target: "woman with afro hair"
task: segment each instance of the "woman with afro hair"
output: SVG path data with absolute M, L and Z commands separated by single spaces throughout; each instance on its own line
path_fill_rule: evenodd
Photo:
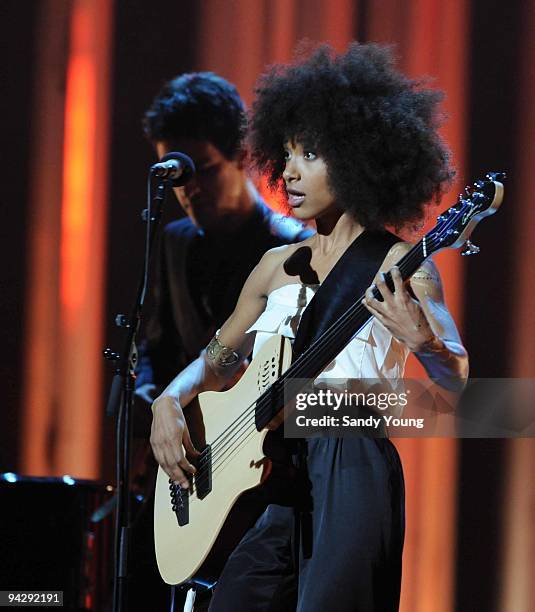
M 195 451 L 181 409 L 201 391 L 222 389 L 251 352 L 256 353 L 266 339 L 277 333 L 293 339 L 294 358 L 300 354 L 368 287 L 363 302 L 373 316 L 318 378 L 332 379 L 401 379 L 407 355 L 413 352 L 434 381 L 454 381 L 461 388 L 467 376 L 468 360 L 452 317 L 445 306 L 439 273 L 430 259 L 404 284 L 396 264 L 411 247 L 384 228 L 398 230 L 420 224 L 431 201 L 437 201 L 453 175 L 447 150 L 438 135 L 440 94 L 397 72 L 388 46 L 352 43 L 344 54 L 337 55 L 326 45 L 300 55 L 292 64 L 274 67 L 259 80 L 250 123 L 251 158 L 259 171 L 268 175 L 272 186 L 281 190 L 295 218 L 314 223 L 318 233 L 302 242 L 268 251 L 246 281 L 235 310 L 199 358 L 178 375 L 154 403 L 151 441 L 156 459 L 171 479 L 187 488 L 187 473 L 195 473 Z M 297 461 L 299 480 L 292 485 L 293 497 L 270 505 L 227 560 L 210 605 L 210 611 L 387 612 L 398 610 L 405 522 L 403 473 L 397 450 L 388 438 L 371 435 L 356 437 L 312 437 L 294 447 L 280 435 L 280 442 Z M 391 271 L 393 286 L 384 281 L 385 271 Z M 371 281 L 382 295 L 382 300 L 374 298 Z

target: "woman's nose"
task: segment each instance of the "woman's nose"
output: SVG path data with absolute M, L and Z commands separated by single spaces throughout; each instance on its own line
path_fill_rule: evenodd
M 285 166 L 283 173 L 283 180 L 288 183 L 293 182 L 299 179 L 299 172 L 294 160 L 291 159 L 286 161 Z

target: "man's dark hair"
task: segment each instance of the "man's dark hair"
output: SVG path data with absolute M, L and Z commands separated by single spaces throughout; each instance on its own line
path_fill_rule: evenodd
M 298 142 L 321 155 L 327 163 L 329 184 L 338 202 L 364 226 L 371 229 L 389 225 L 398 229 L 407 224 L 419 222 L 424 215 L 426 205 L 434 198 L 437 202 L 455 173 L 449 163 L 449 152 L 437 132 L 442 119 L 437 107 L 443 96 L 441 92 L 423 88 L 422 82 L 409 79 L 395 69 L 391 49 L 386 45 L 352 43 L 344 54 L 337 55 L 327 44 L 310 51 L 301 48 L 301 55 L 292 64 L 274 67 L 260 79 L 256 87 L 250 127 L 251 155 L 256 168 L 267 174 L 272 187 L 282 187 L 282 173 L 284 169 L 284 144 L 288 141 Z
M 171 142 L 184 138 L 209 141 L 217 147 L 227 159 L 233 159 L 241 149 L 245 130 L 245 107 L 234 85 L 222 78 L 210 72 L 200 72 L 183 74 L 167 82 L 155 98 L 144 117 L 143 124 L 145 134 L 152 142 L 161 141 Z

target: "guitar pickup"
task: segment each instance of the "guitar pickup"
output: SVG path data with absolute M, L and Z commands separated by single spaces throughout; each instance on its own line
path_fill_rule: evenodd
M 195 477 L 195 483 L 197 496 L 200 500 L 204 498 L 212 491 L 212 457 L 211 446 L 207 445 L 202 451 L 197 463 L 197 471 Z
M 191 486 L 191 479 L 190 482 L 190 486 L 188 489 L 184 489 L 179 485 L 175 484 L 172 480 L 169 480 L 169 485 L 172 511 L 175 513 L 179 526 L 183 526 L 189 524 L 189 501 Z

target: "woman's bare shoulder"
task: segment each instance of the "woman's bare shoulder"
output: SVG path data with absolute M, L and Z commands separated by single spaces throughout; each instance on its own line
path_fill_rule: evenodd
M 309 244 L 310 237 L 300 242 L 284 245 L 273 248 L 267 251 L 263 256 L 254 271 L 255 275 L 262 277 L 265 288 L 267 295 L 275 277 L 279 275 L 284 267 L 284 263 L 299 249 Z
M 264 258 L 272 264 L 277 263 L 279 264 L 283 262 L 295 252 L 304 246 L 309 246 L 312 244 L 314 236 L 310 236 L 302 241 L 272 248 L 265 253 L 262 259 Z

